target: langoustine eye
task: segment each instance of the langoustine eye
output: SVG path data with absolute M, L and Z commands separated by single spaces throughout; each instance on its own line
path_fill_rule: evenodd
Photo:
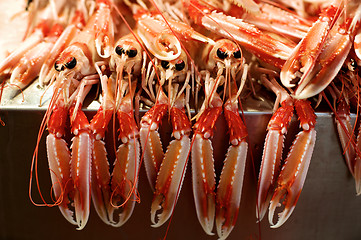
M 178 71 L 180 71 L 184 69 L 185 67 L 185 62 L 182 60 L 181 60 L 175 64 L 175 69 Z
M 118 45 L 117 47 L 116 45 L 115 52 L 120 56 L 125 53 L 125 50 L 121 47 Z
M 217 54 L 218 58 L 219 58 L 223 60 L 228 57 L 228 53 L 223 50 L 224 49 L 218 48 L 217 50 Z
M 131 58 L 135 57 L 137 54 L 137 49 L 130 49 L 126 51 L 126 54 Z
M 161 65 L 164 69 L 168 69 L 169 67 L 169 62 L 167 61 L 161 61 Z
M 65 67 L 69 68 L 67 69 L 72 69 L 76 66 L 77 62 L 75 58 L 76 57 L 71 57 L 71 58 L 66 64 L 65 62 Z
M 241 58 L 242 56 L 241 51 L 239 50 L 234 52 L 233 53 L 233 57 L 237 59 Z
M 59 61 L 55 61 L 54 66 L 55 70 L 59 72 L 64 70 L 65 69 L 64 66 L 65 65 L 59 64 Z

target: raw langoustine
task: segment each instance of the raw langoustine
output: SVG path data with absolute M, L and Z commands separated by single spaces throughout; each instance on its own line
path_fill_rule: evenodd
M 320 11 L 309 13 L 304 4 L 281 8 L 283 1 L 197 1 L 191 0 L 138 2 L 109 0 L 69 2 L 58 1 L 54 12 L 47 1 L 36 1 L 29 3 L 29 23 L 21 47 L 11 53 L 0 64 L 2 77 L 1 101 L 6 104 L 36 79 L 45 90 L 52 92 L 39 136 L 48 128 L 47 153 L 55 201 L 51 204 L 47 203 L 38 189 L 45 205 L 57 205 L 66 219 L 82 230 L 88 221 L 91 199 L 100 218 L 108 225 L 121 226 L 130 218 L 139 196 L 137 190 L 140 167 L 144 163 L 149 183 L 154 195 L 151 207 L 151 221 L 154 227 L 162 226 L 171 216 L 176 206 L 189 160 L 191 164 L 195 208 L 199 222 L 206 233 L 212 236 L 214 221 L 219 239 L 226 239 L 235 226 L 241 198 L 244 170 L 249 150 L 247 129 L 240 111 L 243 98 L 259 94 L 251 90 L 256 85 L 276 92 L 275 112 L 268 125 L 258 183 L 257 214 L 260 221 L 266 213 L 269 203 L 269 220 L 271 227 L 280 227 L 290 216 L 300 195 L 307 173 L 316 139 L 315 125 L 316 120 L 310 101 L 320 93 L 325 99 L 328 92 L 341 104 L 337 122 L 344 149 L 349 141 L 352 153 L 346 152 L 347 165 L 356 181 L 357 194 L 361 194 L 359 140 L 353 137 L 343 110 L 348 103 L 358 106 L 360 100 L 346 91 L 339 91 L 339 85 L 349 89 L 359 85 L 361 7 L 354 1 L 339 0 L 314 3 Z M 223 113 L 228 127 L 229 145 L 220 177 L 215 177 L 212 141 L 214 125 Z M 281 162 L 283 142 L 295 108 L 302 130 L 297 136 L 287 158 Z M 99 86 L 100 109 L 90 122 L 81 109 L 93 85 Z M 172 135 L 173 139 L 165 150 L 158 132 L 167 115 L 173 127 Z M 113 132 L 114 153 L 110 154 L 106 136 L 110 122 L 117 130 L 118 136 Z M 283 198 L 285 205 L 277 223 L 273 225 L 274 211 Z M 73 138 L 70 152 L 66 139 L 68 117 Z M 148 110 L 139 121 L 139 107 Z M 274 19 L 274 13 L 281 14 L 282 18 Z M 37 146 L 32 160 L 37 161 Z M 349 63 L 353 64 L 352 68 L 341 68 Z

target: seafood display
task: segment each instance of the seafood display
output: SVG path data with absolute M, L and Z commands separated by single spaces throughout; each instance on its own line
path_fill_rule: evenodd
M 361 129 L 357 121 L 354 128 L 350 121 L 350 112 L 359 113 L 360 100 L 361 32 L 361 3 L 357 0 L 310 1 L 302 0 L 291 2 L 280 1 L 226 0 L 197 1 L 193 0 L 133 1 L 108 0 L 58 1 L 35 0 L 26 2 L 27 25 L 19 47 L 9 53 L 0 62 L 0 109 L 17 101 L 27 102 L 28 90 L 35 86 L 39 91 L 32 101 L 47 108 L 40 127 L 30 169 L 29 198 L 34 205 L 58 207 L 65 219 L 79 230 L 86 228 L 92 205 L 100 219 L 109 226 L 120 227 L 128 221 L 142 196 L 138 189 L 140 172 L 143 166 L 154 198 L 150 204 L 150 222 L 154 228 L 169 224 L 177 205 L 187 171 L 191 171 L 191 178 L 195 212 L 200 225 L 206 234 L 225 240 L 236 226 L 241 201 L 246 164 L 254 164 L 252 139 L 243 112 L 257 109 L 246 104 L 251 100 L 258 105 L 266 105 L 274 111 L 266 129 L 259 129 L 265 136 L 260 168 L 255 170 L 256 194 L 255 217 L 261 222 L 268 210 L 268 221 L 271 228 L 280 228 L 292 215 L 302 191 L 315 147 L 317 119 L 315 109 L 321 105 L 334 113 L 335 124 L 347 167 L 355 182 L 357 196 L 361 194 Z M 43 190 L 37 174 L 42 135 L 46 136 L 46 152 L 51 181 L 50 193 Z M 226 141 L 222 143 L 225 150 L 219 174 L 215 169 L 216 144 L 212 141 L 217 122 L 224 119 Z M 286 139 L 293 139 L 287 132 L 292 121 L 299 122 L 300 129 L 288 151 L 283 152 Z M 97 107 L 96 114 L 90 117 L 84 111 L 90 103 Z M 163 129 L 167 124 L 173 129 L 164 134 Z

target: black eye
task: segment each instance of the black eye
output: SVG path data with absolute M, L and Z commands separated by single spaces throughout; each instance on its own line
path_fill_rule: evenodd
M 167 61 L 161 61 L 161 65 L 164 69 L 168 69 L 169 67 L 169 62 Z
M 237 59 L 241 58 L 242 56 L 241 51 L 239 50 L 234 52 L 233 53 L 233 57 Z
M 135 57 L 137 54 L 137 50 L 135 49 L 131 49 L 127 50 L 127 55 L 131 58 Z
M 217 54 L 218 58 L 222 59 L 222 60 L 228 57 L 228 54 L 220 48 L 217 49 Z
M 178 71 L 180 71 L 184 69 L 185 67 L 185 62 L 182 60 L 179 61 L 179 62 L 175 64 L 175 69 Z
M 65 66 L 69 69 L 72 69 L 76 66 L 77 62 L 75 58 L 73 56 L 66 64 L 65 62 Z
M 118 45 L 117 47 L 116 45 L 115 52 L 120 56 L 125 53 L 125 50 L 121 47 Z
M 59 64 L 58 61 L 55 61 L 54 66 L 55 70 L 59 72 L 64 70 L 64 65 Z

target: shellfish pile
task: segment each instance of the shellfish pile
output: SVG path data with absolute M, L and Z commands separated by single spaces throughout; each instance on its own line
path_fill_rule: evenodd
M 32 188 L 33 173 L 37 176 L 38 147 L 42 134 L 47 131 L 46 146 L 54 203 L 47 202 L 37 184 L 41 198 L 46 206 L 58 206 L 63 216 L 80 230 L 85 227 L 89 218 L 91 201 L 99 217 L 110 226 L 119 227 L 128 221 L 141 195 L 137 190 L 140 167 L 144 164 L 150 188 L 154 194 L 151 206 L 151 220 L 153 228 L 161 226 L 171 218 L 179 197 L 188 162 L 190 160 L 195 210 L 200 224 L 206 234 L 213 235 L 213 227 L 221 240 L 227 238 L 236 224 L 239 209 L 246 161 L 251 158 L 247 127 L 244 121 L 242 102 L 252 99 L 272 99 L 271 95 L 275 94 L 274 113 L 268 125 L 258 177 L 256 215 L 261 221 L 268 211 L 268 220 L 272 228 L 280 227 L 291 216 L 302 190 L 316 141 L 316 116 L 313 108 L 323 101 L 334 112 L 336 125 L 348 168 L 356 183 L 356 193 L 361 194 L 361 166 L 358 131 L 354 133 L 350 121 L 350 108 L 359 111 L 359 79 L 361 28 L 361 6 L 358 1 L 280 1 L 197 1 L 193 0 L 171 1 L 147 1 L 87 0 L 72 2 L 62 0 L 57 2 L 37 1 L 29 2 L 25 10 L 28 17 L 24 40 L 0 62 L 1 82 L 1 104 L 6 105 L 18 99 L 26 100 L 23 94 L 34 82 L 43 92 L 37 96 L 38 104 L 47 106 L 34 152 L 30 188 Z M 221 173 L 216 176 L 214 168 L 212 137 L 219 117 L 225 118 L 228 139 Z M 283 147 L 288 127 L 294 114 L 298 117 L 300 128 L 284 160 Z M 169 145 L 163 146 L 159 132 L 162 123 L 168 121 L 172 127 Z M 92 96 L 96 98 L 97 112 L 90 120 L 82 110 Z

